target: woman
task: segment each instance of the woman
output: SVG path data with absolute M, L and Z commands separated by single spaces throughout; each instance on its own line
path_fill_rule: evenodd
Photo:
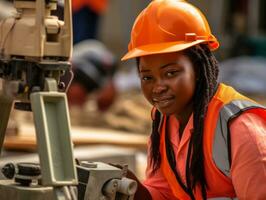
M 140 77 L 142 90 L 145 97 L 154 107 L 152 111 L 153 127 L 150 139 L 147 172 L 147 179 L 142 183 L 140 183 L 135 199 L 171 200 L 178 199 L 186 200 L 193 199 L 212 199 L 225 197 L 229 199 L 237 198 L 242 199 L 266 199 L 266 112 L 265 108 L 239 93 L 232 88 L 217 82 L 218 72 L 217 61 L 210 51 L 219 48 L 219 42 L 211 33 L 208 23 L 202 13 L 196 8 L 187 2 L 178 0 L 153 0 L 140 14 L 137 18 L 132 29 L 129 51 L 121 60 L 136 58 Z

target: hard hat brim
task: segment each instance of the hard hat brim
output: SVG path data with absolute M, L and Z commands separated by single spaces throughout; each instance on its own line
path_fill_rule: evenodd
M 213 41 L 200 40 L 196 40 L 196 41 L 186 43 L 182 42 L 169 42 L 165 43 L 153 44 L 142 46 L 133 49 L 127 53 L 122 57 L 121 61 L 123 61 L 134 58 L 150 55 L 157 54 L 169 53 L 181 51 L 198 44 L 206 42 L 209 46 L 211 50 L 214 50 L 218 48 L 219 46 L 219 44 L 217 40 Z

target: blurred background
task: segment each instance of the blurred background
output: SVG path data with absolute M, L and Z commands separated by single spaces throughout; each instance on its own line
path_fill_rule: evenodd
M 129 41 L 131 28 L 136 17 L 141 10 L 149 4 L 150 0 L 72 0 L 73 10 L 73 17 L 74 49 L 71 61 L 73 65 L 74 78 L 67 92 L 73 133 L 77 133 L 76 147 L 88 148 L 92 150 L 84 150 L 86 159 L 106 161 L 110 162 L 129 163 L 131 169 L 136 172 L 141 179 L 144 177 L 144 171 L 146 163 L 146 141 L 151 130 L 150 107 L 141 94 L 135 61 L 133 60 L 121 63 L 120 59 L 127 51 L 127 45 Z M 200 8 L 207 18 L 213 33 L 220 42 L 220 48 L 214 52 L 220 64 L 220 75 L 219 80 L 233 86 L 243 93 L 266 105 L 266 0 L 200 0 L 187 0 L 191 3 Z M 12 133 L 17 132 L 24 134 L 32 131 L 32 114 L 13 111 L 8 131 Z M 55 14 L 62 18 L 63 1 L 58 1 L 58 10 Z M 29 142 L 21 149 L 33 152 L 35 146 Z M 20 149 L 9 140 L 6 144 L 6 149 Z M 71 80 L 66 75 L 65 80 Z M 89 151 L 94 153 L 88 155 Z

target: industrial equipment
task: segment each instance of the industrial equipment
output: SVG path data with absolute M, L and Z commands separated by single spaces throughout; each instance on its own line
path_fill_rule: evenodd
M 13 5 L 16 11 L 13 15 L 0 19 L 0 78 L 2 82 L 0 86 L 0 151 L 2 148 L 6 129 L 10 113 L 13 107 L 20 110 L 33 112 L 37 141 L 38 151 L 40 163 L 9 163 L 1 169 L 8 180 L 0 180 L 0 200 L 27 200 L 73 200 L 125 200 L 133 199 L 137 186 L 136 182 L 125 177 L 125 169 L 121 169 L 102 163 L 75 162 L 73 155 L 73 147 L 70 134 L 71 130 L 66 96 L 64 92 L 66 87 L 65 83 L 60 81 L 60 77 L 71 70 L 71 65 L 69 61 L 72 51 L 71 0 L 64 0 L 64 21 L 60 21 L 56 16 L 51 15 L 51 11 L 57 8 L 57 0 L 14 0 Z

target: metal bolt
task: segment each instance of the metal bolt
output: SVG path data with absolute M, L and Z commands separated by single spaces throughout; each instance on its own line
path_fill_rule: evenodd
M 87 161 L 81 161 L 81 166 L 89 168 L 97 168 L 97 163 L 95 163 Z

